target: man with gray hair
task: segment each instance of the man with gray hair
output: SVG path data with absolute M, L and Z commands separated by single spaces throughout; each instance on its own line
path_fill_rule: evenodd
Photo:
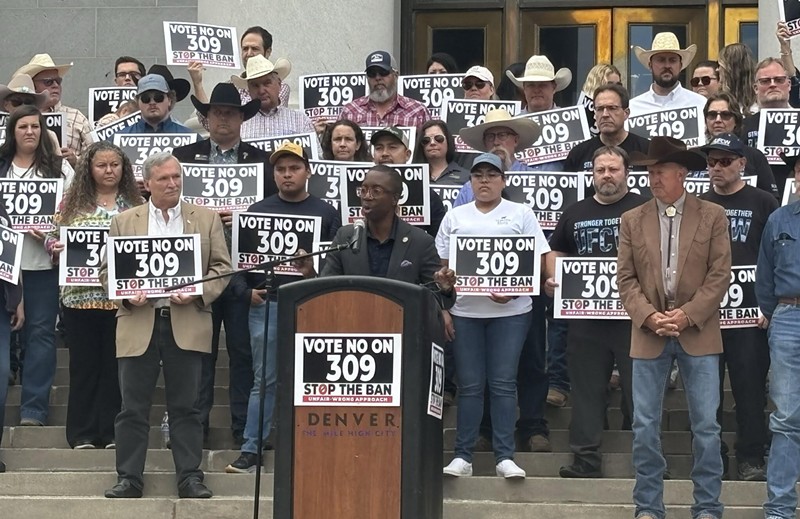
M 149 419 L 153 394 L 160 370 L 163 366 L 173 457 L 176 469 L 179 498 L 210 498 L 212 493 L 203 482 L 202 462 L 203 430 L 199 412 L 195 405 L 200 383 L 202 355 L 211 351 L 211 304 L 222 292 L 228 283 L 228 278 L 204 282 L 202 296 L 174 292 L 169 297 L 148 299 L 140 290 L 127 299 L 118 300 L 116 338 L 122 408 L 115 421 L 117 484 L 104 493 L 107 498 L 142 498 L 143 477 L 150 425 Z M 220 218 L 210 210 L 180 201 L 182 169 L 177 159 L 167 152 L 151 155 L 143 164 L 144 183 L 151 194 L 149 202 L 115 216 L 110 223 L 109 236 L 167 236 L 200 234 L 201 241 L 202 274 L 204 278 L 230 272 L 231 266 Z M 104 288 L 108 289 L 108 261 L 104 258 L 100 275 Z

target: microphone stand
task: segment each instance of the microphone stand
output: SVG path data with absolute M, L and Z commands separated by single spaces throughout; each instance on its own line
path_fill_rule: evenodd
M 259 515 L 261 476 L 261 470 L 263 462 L 264 425 L 264 405 L 266 393 L 267 338 L 269 325 L 270 307 L 269 294 L 275 266 L 320 255 L 352 248 L 356 240 L 348 243 L 336 245 L 326 249 L 281 259 L 264 262 L 251 267 L 190 282 L 183 283 L 170 286 L 166 290 L 171 291 L 214 280 L 231 277 L 237 274 L 264 269 L 266 278 L 265 287 L 267 291 L 265 302 L 264 345 L 262 351 L 259 392 L 259 413 L 258 422 L 257 457 L 255 477 L 253 518 L 258 519 Z

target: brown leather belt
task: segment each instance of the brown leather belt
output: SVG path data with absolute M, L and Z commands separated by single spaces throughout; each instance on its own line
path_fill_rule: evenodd
M 778 303 L 781 304 L 791 305 L 796 306 L 800 305 L 800 297 L 794 297 L 790 298 L 782 297 L 778 299 Z

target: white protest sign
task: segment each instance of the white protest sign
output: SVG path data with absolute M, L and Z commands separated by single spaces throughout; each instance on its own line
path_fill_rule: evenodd
M 114 135 L 126 128 L 134 125 L 141 120 L 141 111 L 137 111 L 133 113 L 118 119 L 107 125 L 96 129 L 91 132 L 91 136 L 94 142 L 105 141 L 112 141 Z
M 414 75 L 400 76 L 398 84 L 398 94 L 419 101 L 427 108 L 432 119 L 440 119 L 440 108 L 447 99 L 459 99 L 464 97 L 464 91 L 461 85 L 464 74 L 423 74 L 421 75 Z
M 23 234 L 10 228 L 0 225 L 0 280 L 5 281 L 14 285 L 18 284 L 21 265 L 21 258 L 23 238 Z
M 59 286 L 100 286 L 99 272 L 102 261 L 106 255 L 106 245 L 108 234 L 108 227 L 72 227 L 66 226 L 60 228 L 60 242 L 66 246 L 59 256 Z
M 166 51 L 167 65 L 186 65 L 193 60 L 209 67 L 238 70 L 242 68 L 240 60 L 239 47 L 236 28 L 197 23 L 164 21 L 164 38 Z
M 428 164 L 407 164 L 399 165 L 387 164 L 399 172 L 403 180 L 403 189 L 398 202 L 398 216 L 407 223 L 414 225 L 430 225 L 430 177 Z M 361 209 L 361 202 L 357 192 L 372 166 L 344 166 L 339 169 L 341 175 L 340 180 L 341 212 L 343 224 L 351 224 L 363 217 Z
M 518 118 L 527 118 L 537 123 L 541 130 L 541 134 L 531 147 L 514 154 L 518 160 L 529 165 L 533 165 L 562 160 L 566 158 L 572 148 L 591 137 L 585 111 L 582 107 L 574 106 L 522 115 Z
M 342 107 L 356 99 L 366 95 L 367 87 L 367 78 L 365 72 L 355 73 L 325 73 L 299 76 L 300 108 L 313 121 L 328 119 L 339 119 Z
M 53 217 L 60 202 L 63 194 L 63 179 L 59 178 L 20 179 L 0 178 L 0 192 L 13 229 L 21 231 L 35 230 L 40 231 L 50 231 L 53 227 Z
M 486 115 L 489 111 L 501 108 L 505 109 L 512 117 L 518 114 L 521 109 L 521 101 L 506 101 L 459 99 L 446 99 L 441 108 L 441 118 L 447 125 L 454 137 L 456 151 L 467 153 L 482 153 L 466 145 L 458 134 L 462 129 L 482 124 L 485 120 Z
M 240 164 L 195 164 L 187 163 L 182 165 L 183 174 L 181 199 L 186 202 L 216 211 L 244 211 L 253 204 L 263 199 L 264 179 L 264 163 Z
M 89 101 L 88 105 L 89 119 L 94 124 L 107 114 L 116 112 L 121 104 L 135 98 L 137 91 L 136 87 L 116 87 L 94 87 L 89 89 Z
M 565 209 L 571 205 L 584 198 L 584 186 L 581 180 L 582 172 L 513 171 L 505 172 L 506 180 L 506 187 L 504 191 L 512 201 L 524 204 L 533 210 L 540 225 L 543 230 L 554 230 Z
M 562 319 L 629 319 L 620 299 L 617 283 L 617 258 L 577 258 L 557 257 L 556 262 L 556 282 L 559 286 L 555 288 L 554 301 L 554 317 Z
M 770 164 L 783 165 L 784 161 L 780 158 L 780 154 L 791 156 L 800 155 L 800 109 L 764 109 L 760 111 L 758 134 L 756 146 L 766 157 Z
M 232 257 L 234 269 L 238 270 L 252 268 L 262 263 L 286 259 L 297 254 L 300 249 L 310 251 L 319 249 L 321 226 L 321 217 L 315 216 L 235 212 L 232 230 Z M 275 274 L 302 276 L 300 272 L 289 263 L 282 263 L 273 267 Z M 319 272 L 318 257 L 313 257 L 315 269 Z
M 144 133 L 140 134 L 130 133 L 117 133 L 112 136 L 114 144 L 122 149 L 131 162 L 134 174 L 137 180 L 142 180 L 142 165 L 147 158 L 155 153 L 166 152 L 171 153 L 174 148 L 191 144 L 196 142 L 198 135 L 194 133 L 169 134 L 163 133 Z
M 456 273 L 458 294 L 464 296 L 498 294 L 506 296 L 538 295 L 540 287 L 540 255 L 537 251 L 535 236 L 521 235 L 498 235 L 494 236 L 468 235 L 451 235 L 450 240 L 450 266 Z

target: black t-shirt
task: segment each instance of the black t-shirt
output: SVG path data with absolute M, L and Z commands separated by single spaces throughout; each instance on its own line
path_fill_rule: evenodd
M 592 171 L 592 157 L 595 151 L 605 145 L 598 137 L 594 137 L 577 145 L 571 149 L 564 163 L 564 167 L 563 171 Z M 649 140 L 645 138 L 629 132 L 628 136 L 618 145 L 629 154 L 634 151 L 639 151 L 647 154 L 649 144 Z
M 645 197 L 629 192 L 616 203 L 607 205 L 599 203 L 593 196 L 573 204 L 564 211 L 549 241 L 552 251 L 562 252 L 571 257 L 603 257 L 612 258 L 618 255 L 620 221 L 623 213 L 638 206 L 647 201 Z M 579 343 L 592 342 L 610 343 L 618 341 L 630 342 L 630 322 L 621 320 L 598 320 L 580 319 L 569 320 L 568 341 L 568 350 Z
M 744 171 L 743 176 L 755 176 L 757 180 L 756 187 L 774 196 L 776 200 L 780 200 L 781 195 L 773 174 L 772 169 L 763 153 L 756 148 L 749 146 L 744 146 L 744 156 L 747 160 Z M 708 178 L 708 169 L 699 171 L 689 171 L 688 176 L 695 178 Z
M 755 148 L 757 143 L 761 112 L 745 118 L 743 122 L 743 134 L 748 146 Z M 774 165 L 770 165 L 779 193 L 782 193 L 787 178 L 790 174 L 789 169 L 785 164 Z
M 779 206 L 776 199 L 763 191 L 746 184 L 742 189 L 731 195 L 721 195 L 712 190 L 703 194 L 699 198 L 718 204 L 724 208 L 730 223 L 732 266 L 756 265 L 761 239 L 764 227 L 770 214 Z

